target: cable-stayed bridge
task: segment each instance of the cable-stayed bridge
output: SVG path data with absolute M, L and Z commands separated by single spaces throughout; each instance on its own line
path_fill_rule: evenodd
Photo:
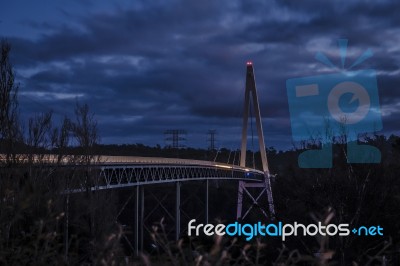
M 160 209 L 175 222 L 175 238 L 178 239 L 181 235 L 181 217 L 184 213 L 187 219 L 191 217 L 184 212 L 182 207 L 186 200 L 181 195 L 181 188 L 182 184 L 200 180 L 204 186 L 203 195 L 197 195 L 193 192 L 190 196 L 195 196 L 203 199 L 204 215 L 203 222 L 209 223 L 209 181 L 221 180 L 234 181 L 238 182 L 237 197 L 236 219 L 244 219 L 253 209 L 259 209 L 266 218 L 274 219 L 274 209 L 268 164 L 265 146 L 259 105 L 252 62 L 248 62 L 246 72 L 246 83 L 244 105 L 243 122 L 240 165 L 234 165 L 217 162 L 185 159 L 124 156 L 111 156 L 101 155 L 91 156 L 90 163 L 86 164 L 79 163 L 79 160 L 70 160 L 74 156 L 60 159 L 57 155 L 31 156 L 29 160 L 43 164 L 51 165 L 56 163 L 65 167 L 90 168 L 91 174 L 95 178 L 88 183 L 86 178 L 77 178 L 74 183 L 69 184 L 68 189 L 64 192 L 72 197 L 74 194 L 95 191 L 132 188 L 131 193 L 134 203 L 133 235 L 134 239 L 132 247 L 137 255 L 143 247 L 144 230 L 150 231 L 151 226 L 145 223 L 150 222 L 148 217 Z M 252 107 L 256 122 L 262 166 L 262 170 L 246 167 L 247 133 L 247 128 L 250 107 Z M 158 196 L 153 193 L 149 193 L 147 188 L 169 184 L 166 193 L 171 194 L 172 189 L 175 206 L 166 206 L 165 196 Z M 145 211 L 146 196 L 151 196 L 155 204 Z M 264 197 L 266 203 L 263 207 L 259 203 Z

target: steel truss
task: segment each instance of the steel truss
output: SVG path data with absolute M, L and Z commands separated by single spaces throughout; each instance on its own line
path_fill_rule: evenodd
M 90 188 L 91 190 L 108 189 L 135 186 L 166 183 L 171 182 L 178 182 L 213 179 L 230 179 L 243 180 L 257 182 L 262 182 L 264 179 L 264 172 L 252 169 L 232 168 L 232 169 L 207 166 L 163 165 L 107 165 L 99 166 L 94 165 L 92 170 L 98 171 L 95 179 Z M 70 188 L 70 192 L 81 192 L 88 190 L 88 184 L 85 182 L 81 182 Z

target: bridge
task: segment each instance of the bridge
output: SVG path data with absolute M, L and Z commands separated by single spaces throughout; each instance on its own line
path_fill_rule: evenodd
M 122 187 L 148 185 L 160 183 L 192 181 L 211 179 L 232 179 L 259 182 L 264 181 L 264 172 L 254 169 L 221 163 L 197 160 L 193 160 L 169 158 L 137 157 L 121 156 L 101 156 L 98 163 L 96 163 L 96 167 L 100 168 L 100 181 L 97 186 L 91 189 L 109 189 Z
M 170 206 L 164 206 L 163 197 L 153 196 L 157 202 L 149 213 L 154 213 L 158 207 L 166 212 L 168 216 L 175 219 L 175 238 L 179 239 L 181 231 L 181 215 L 182 209 L 181 188 L 182 184 L 192 181 L 203 181 L 205 185 L 204 206 L 205 217 L 204 222 L 208 224 L 209 216 L 209 180 L 232 180 L 238 183 L 236 219 L 244 219 L 255 206 L 260 207 L 258 203 L 266 194 L 267 204 L 266 208 L 259 208 L 266 217 L 273 219 L 275 215 L 270 181 L 270 176 L 264 141 L 260 111 L 252 62 L 247 62 L 246 81 L 241 148 L 240 165 L 233 165 L 216 162 L 170 158 L 157 158 L 122 156 L 108 156 L 102 155 L 94 156 L 91 160 L 90 168 L 95 171 L 95 181 L 89 185 L 84 182 L 72 184 L 66 192 L 70 195 L 87 191 L 109 190 L 113 189 L 134 188 L 134 220 L 133 224 L 134 248 L 136 255 L 143 246 L 143 231 L 146 227 L 146 216 L 144 211 L 145 199 L 144 187 L 148 187 L 165 184 L 174 185 L 175 203 L 174 211 L 175 215 L 172 214 Z M 259 170 L 246 167 L 247 133 L 247 127 L 251 102 L 253 106 L 257 127 L 257 132 L 263 170 Z M 50 164 L 56 161 L 58 157 L 50 155 L 45 160 Z M 244 196 L 251 200 L 249 206 L 244 206 Z M 62 161 L 61 163 L 67 166 L 73 165 L 72 161 Z
M 181 187 L 183 182 L 203 181 L 206 191 L 204 198 L 205 215 L 204 222 L 209 223 L 209 180 L 236 180 L 242 182 L 263 183 L 266 174 L 262 171 L 250 168 L 216 162 L 170 158 L 137 157 L 125 156 L 97 156 L 90 168 L 96 171 L 96 181 L 89 189 L 93 191 L 134 187 L 135 189 L 134 193 L 136 197 L 134 201 L 135 209 L 134 231 L 133 234 L 135 238 L 134 243 L 135 251 L 136 255 L 143 246 L 143 241 L 144 229 L 150 230 L 148 225 L 145 225 L 145 193 L 144 186 L 148 186 L 160 184 L 173 183 L 175 187 L 175 205 L 174 209 L 175 231 L 175 239 L 179 239 L 181 232 L 181 203 L 183 199 L 181 197 Z M 81 182 L 80 187 L 73 187 L 66 193 L 78 193 L 87 191 L 87 185 Z M 160 207 L 165 210 L 170 210 L 172 206 L 166 206 L 162 201 L 161 197 L 156 197 L 158 206 L 150 211 L 157 211 L 156 209 Z M 173 216 L 170 211 L 169 216 Z M 253 198 L 254 203 L 257 200 Z
M 91 157 L 90 168 L 98 171 L 94 185 L 89 188 L 92 191 L 146 185 L 159 184 L 171 182 L 179 182 L 212 179 L 218 180 L 227 179 L 238 180 L 250 182 L 262 182 L 265 177 L 265 173 L 259 170 L 250 168 L 218 162 L 173 158 L 148 157 L 126 156 L 110 156 L 100 155 Z M 29 160 L 35 164 L 53 165 L 58 163 L 65 167 L 84 167 L 79 160 L 74 160 L 74 156 L 68 157 L 64 157 L 59 161 L 58 155 L 49 154 L 35 155 L 29 159 L 29 155 L 18 155 L 20 163 L 29 162 Z M 87 191 L 87 186 L 83 183 L 78 182 L 65 193 L 77 193 Z M 0 162 L 2 156 L 0 154 Z

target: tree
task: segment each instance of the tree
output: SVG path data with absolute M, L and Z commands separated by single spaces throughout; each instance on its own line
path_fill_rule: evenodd
M 89 165 L 94 158 L 93 151 L 94 146 L 98 143 L 99 139 L 98 131 L 97 126 L 97 122 L 94 118 L 94 114 L 90 113 L 88 105 L 86 104 L 81 105 L 78 101 L 76 104 L 75 113 L 76 117 L 76 121 L 72 123 L 72 129 L 73 133 L 78 145 L 81 149 L 81 154 L 83 157 L 82 163 Z
M 18 87 L 15 83 L 15 73 L 10 61 L 10 57 L 11 46 L 7 41 L 3 40 L 0 45 L 1 52 L 0 61 L 0 134 L 1 152 L 6 155 L 5 162 L 9 164 L 16 161 L 16 152 L 15 150 L 17 143 L 21 142 L 22 136 L 18 120 L 18 100 L 17 102 Z
M 52 146 L 55 150 L 57 157 L 57 163 L 62 163 L 63 159 L 66 158 L 70 140 L 71 122 L 69 118 L 65 117 L 60 128 L 54 128 L 51 135 L 51 140 Z
M 48 150 L 51 146 L 52 142 L 51 143 L 52 123 L 52 112 L 48 112 L 42 114 L 36 115 L 30 118 L 28 122 L 28 130 L 27 134 L 26 143 L 29 149 L 28 159 L 31 164 L 36 162 L 35 160 L 41 162 Z

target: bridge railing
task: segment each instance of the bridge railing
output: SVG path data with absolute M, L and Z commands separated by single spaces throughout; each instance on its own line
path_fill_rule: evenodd
M 106 156 L 102 155 L 98 157 L 98 164 L 158 164 L 181 165 L 191 165 L 208 166 L 220 168 L 231 169 L 240 169 L 244 171 L 258 171 L 262 174 L 262 171 L 245 167 L 218 162 L 207 161 L 199 160 L 186 159 L 172 158 L 150 157 L 123 156 Z

